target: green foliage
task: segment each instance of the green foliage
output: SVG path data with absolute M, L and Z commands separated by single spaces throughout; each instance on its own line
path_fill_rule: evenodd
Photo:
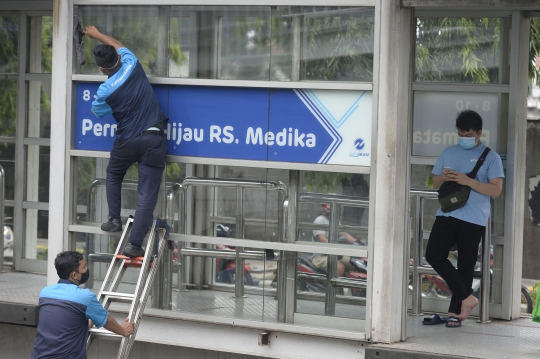
M 532 299 L 533 306 L 535 306 L 537 302 L 538 291 L 538 287 L 540 284 L 540 282 L 534 285 L 530 293 L 530 295 Z
M 500 34 L 500 18 L 419 18 L 417 22 L 416 57 L 415 81 L 460 82 L 483 83 L 498 83 Z
M 304 174 L 304 181 L 308 191 L 318 193 L 335 193 L 338 186 L 341 185 L 346 185 L 351 183 L 354 174 L 340 173 L 323 172 L 305 171 Z
M 17 73 L 18 67 L 18 16 L 0 16 L 0 73 Z M 0 92 L 2 100 L 0 103 L 0 136 L 15 136 L 15 131 L 17 95 L 17 82 L 14 80 L 2 80 L 0 83 Z
M 304 22 L 305 41 L 303 58 L 303 79 L 308 80 L 331 81 L 350 81 L 369 82 L 373 80 L 373 55 L 374 33 L 374 20 L 372 16 L 359 16 L 355 14 L 341 14 L 332 16 L 305 17 Z
M 540 77 L 540 71 L 535 67 L 537 57 L 540 53 L 540 18 L 531 18 L 530 23 L 531 23 L 530 28 L 529 56 L 529 79 L 531 84 L 537 84 Z
M 425 183 L 426 188 L 431 189 L 436 189 L 434 188 L 433 179 L 433 175 L 432 171 L 434 166 L 432 165 L 427 165 L 426 168 L 426 172 L 427 172 L 426 176 Z

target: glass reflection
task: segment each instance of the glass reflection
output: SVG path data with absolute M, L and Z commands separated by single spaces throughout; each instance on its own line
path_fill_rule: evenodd
M 82 6 L 83 22 L 84 26 L 92 25 L 96 26 L 102 33 L 109 35 L 118 40 L 135 54 L 147 75 L 158 75 L 158 66 L 160 59 L 158 59 L 158 48 L 163 41 L 159 42 L 158 33 L 159 19 L 157 6 Z M 99 41 L 85 37 L 85 44 L 84 48 L 85 56 L 85 64 L 81 65 L 77 61 L 75 67 L 75 72 L 81 74 L 99 74 L 98 66 L 94 62 L 93 50 Z
M 17 73 L 18 65 L 18 57 L 19 17 L 17 16 L 0 16 L 0 42 L 2 50 L 0 53 L 0 73 L 6 74 L 9 73 Z
M 2 101 L 0 101 L 0 137 L 15 137 L 16 129 L 16 119 L 17 97 L 17 80 L 0 80 L 0 92 L 2 95 Z
M 418 18 L 416 30 L 416 60 L 415 81 L 440 82 L 489 83 L 499 83 L 499 76 L 501 19 L 497 18 L 467 18 Z
M 50 138 L 51 124 L 51 81 L 28 81 L 28 108 L 26 132 L 26 137 L 39 138 Z
M 14 200 L 15 184 L 15 153 L 16 147 L 14 143 L 4 143 L 0 142 L 0 166 L 2 166 L 4 170 L 5 190 L 5 200 Z

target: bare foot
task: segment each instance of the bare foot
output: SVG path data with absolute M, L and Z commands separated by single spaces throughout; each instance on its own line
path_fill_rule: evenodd
M 464 300 L 462 302 L 461 313 L 456 316 L 462 320 L 463 320 L 467 319 L 474 308 L 478 303 L 478 299 L 472 295 L 471 295 Z

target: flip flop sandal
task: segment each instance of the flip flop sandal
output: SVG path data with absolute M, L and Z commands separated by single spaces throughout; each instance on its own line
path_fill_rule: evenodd
M 447 322 L 447 318 L 445 317 L 440 317 L 438 314 L 434 313 L 429 316 L 424 318 L 422 322 L 422 324 L 427 325 L 434 325 L 443 324 Z
M 446 327 L 450 328 L 461 327 L 462 323 L 461 325 L 462 320 L 461 319 L 454 316 L 450 316 L 447 318 Z

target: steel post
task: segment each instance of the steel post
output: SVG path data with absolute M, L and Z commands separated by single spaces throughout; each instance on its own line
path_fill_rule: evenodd
M 236 251 L 235 284 L 235 297 L 244 297 L 244 260 L 240 257 L 240 253 L 243 251 L 243 247 L 236 247 Z M 239 186 L 236 186 L 237 203 L 236 212 L 236 238 L 240 239 L 244 239 L 244 218 L 243 195 L 243 187 Z
M 326 285 L 325 308 L 325 315 L 334 316 L 335 312 L 336 288 L 332 284 L 332 280 L 337 277 L 337 255 L 327 255 L 327 281 Z M 333 244 L 338 243 L 339 235 L 339 227 L 340 205 L 334 202 L 331 206 L 331 210 L 329 222 L 329 243 Z
M 491 277 L 491 217 L 489 217 L 487 222 L 484 236 L 482 242 L 482 273 L 481 286 L 480 301 L 479 314 L 480 312 L 478 323 L 486 324 L 490 322 L 489 317 L 489 304 Z
M 412 301 L 412 306 L 411 315 L 416 316 L 422 315 L 421 302 L 422 298 L 421 275 L 418 271 L 418 268 L 421 264 L 422 259 L 423 241 L 423 197 L 417 194 L 416 198 L 415 219 L 415 236 L 413 250 L 413 267 L 412 284 L 413 288 Z
M 5 203 L 4 205 L 5 197 L 5 174 L 4 170 L 2 166 L 0 166 L 0 228 L 3 234 L 4 232 L 4 219 L 5 219 L 4 215 Z M 5 246 L 4 239 L 4 235 L 2 238 L 2 243 L 0 253 L 0 272 L 4 272 L 4 250 Z

